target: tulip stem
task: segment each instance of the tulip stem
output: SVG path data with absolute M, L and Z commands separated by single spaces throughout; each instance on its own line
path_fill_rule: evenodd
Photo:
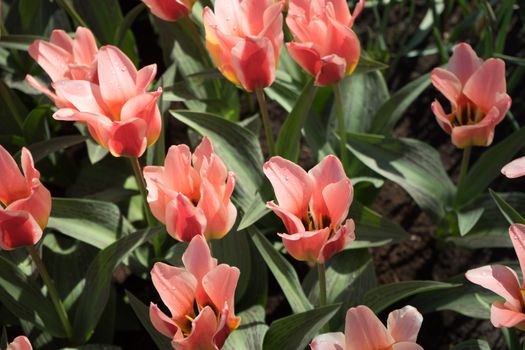
M 335 98 L 335 105 L 338 124 L 339 132 L 341 161 L 345 170 L 348 165 L 347 163 L 346 136 L 346 131 L 344 115 L 342 101 L 341 91 L 339 83 L 335 83 L 333 86 Z
M 319 288 L 319 307 L 321 307 L 326 306 L 327 302 L 326 281 L 326 277 L 325 264 L 323 263 L 317 263 L 318 272 Z M 323 333 L 328 331 L 328 330 L 325 325 L 322 330 Z
M 45 285 L 60 319 L 60 320 L 68 338 L 71 339 L 73 335 L 73 331 L 66 311 L 53 282 L 42 260 L 39 255 L 34 246 L 28 246 L 27 250 L 31 257 Z
M 258 101 L 259 107 L 262 117 L 266 139 L 268 146 L 270 156 L 275 155 L 275 147 L 272 130 L 266 101 L 264 91 L 261 87 L 254 90 Z
M 463 151 L 463 155 L 461 165 L 459 177 L 458 182 L 458 188 L 461 187 L 467 173 L 470 161 L 471 149 L 473 148 L 469 147 L 466 147 Z

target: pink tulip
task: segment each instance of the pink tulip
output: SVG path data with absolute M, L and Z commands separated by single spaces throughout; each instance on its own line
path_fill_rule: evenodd
M 290 0 L 288 14 L 286 22 L 294 36 L 295 41 L 286 45 L 291 56 L 302 68 L 315 77 L 315 86 L 326 86 L 337 82 L 353 72 L 359 60 L 360 54 L 360 42 L 352 28 L 354 21 L 363 10 L 365 1 L 360 0 L 352 15 L 350 12 L 346 0 Z
M 23 336 L 17 336 L 12 343 L 8 344 L 7 349 L 5 350 L 31 350 L 33 349 L 31 344 L 27 337 Z
M 451 135 L 452 143 L 459 148 L 464 148 L 472 146 L 489 146 L 492 142 L 496 125 L 502 121 L 511 105 L 511 99 L 506 93 L 505 65 L 503 60 L 491 58 L 484 62 L 480 59 L 469 45 L 465 43 L 461 43 L 456 47 L 452 56 L 449 61 L 447 69 L 439 68 L 433 69 L 431 78 L 433 85 L 449 100 L 452 110 L 450 114 L 446 114 L 441 104 L 436 99 L 432 104 L 432 109 L 437 121 L 443 130 Z
M 153 14 L 158 17 L 166 21 L 172 22 L 176 21 L 181 17 L 186 16 L 190 13 L 193 6 L 196 0 L 142 0 L 150 9 Z
M 353 220 L 349 219 L 345 221 L 353 196 L 353 188 L 350 181 L 346 176 L 340 161 L 334 156 L 327 156 L 317 165 L 307 173 L 299 166 L 281 157 L 273 157 L 264 164 L 263 170 L 273 186 L 278 203 L 278 207 L 273 201 L 266 203 L 282 220 L 289 234 L 279 234 L 288 252 L 297 260 L 324 263 L 334 254 L 344 249 L 347 244 L 355 239 L 354 230 L 355 226 Z
M 90 134 L 100 145 L 108 149 L 116 157 L 123 156 L 140 157 L 148 146 L 154 143 L 159 137 L 161 126 L 161 119 L 160 112 L 156 103 L 162 92 L 160 88 L 156 91 L 148 93 L 146 90 L 156 75 L 156 64 L 147 66 L 138 71 L 128 57 L 115 46 L 103 46 L 97 54 L 97 62 L 98 84 L 83 80 L 64 80 L 53 83 L 55 90 L 72 106 L 68 108 L 61 108 L 54 115 L 54 119 L 66 121 L 79 121 L 87 124 Z
M 511 162 L 502 168 L 501 172 L 508 178 L 516 178 L 521 177 L 525 175 L 525 157 L 521 157 L 521 158 L 516 159 Z
M 269 86 L 273 83 L 283 41 L 282 20 L 283 1 L 276 3 L 272 0 L 215 0 L 215 14 L 210 8 L 206 7 L 203 12 L 203 20 L 206 31 L 206 45 L 218 68 L 225 77 L 233 83 L 241 86 L 249 92 Z
M 155 328 L 164 335 L 171 338 L 173 348 L 177 350 L 212 350 L 221 348 L 229 334 L 239 326 L 241 319 L 234 314 L 234 295 L 240 273 L 239 269 L 225 264 L 218 265 L 216 259 L 212 258 L 209 248 L 205 240 L 201 235 L 197 235 L 191 241 L 182 258 L 185 268 L 173 267 L 163 263 L 156 263 L 151 272 L 153 283 L 162 300 L 169 310 L 171 317 L 163 313 L 154 303 L 150 303 L 150 319 Z
M 171 146 L 166 157 L 164 166 L 148 166 L 144 168 L 144 176 L 146 180 L 148 192 L 148 202 L 154 216 L 166 226 L 168 233 L 177 240 L 189 242 L 197 235 L 203 235 L 207 239 L 220 239 L 230 230 L 236 220 L 237 210 L 230 200 L 235 184 L 235 174 L 228 172 L 224 163 L 214 152 L 212 142 L 205 136 L 192 155 L 188 146 L 184 145 Z
M 48 75 L 52 82 L 64 80 L 85 80 L 95 82 L 97 81 L 96 68 L 96 55 L 98 50 L 95 39 L 92 33 L 88 28 L 78 27 L 76 31 L 75 39 L 71 39 L 65 31 L 61 30 L 53 30 L 49 42 L 41 40 L 34 41 L 30 46 L 28 51 L 31 56 L 42 68 Z M 67 107 L 71 107 L 71 104 L 58 93 L 53 92 L 41 82 L 32 76 L 27 74 L 26 82 L 31 86 L 44 94 L 55 103 L 58 108 Z
M 467 271 L 465 275 L 468 280 L 485 288 L 490 290 L 504 298 L 506 302 L 495 301 L 491 307 L 491 322 L 496 327 L 515 327 L 521 330 L 525 330 L 525 313 L 523 312 L 525 305 L 523 294 L 525 287 L 525 283 L 520 283 L 516 272 L 507 266 L 499 265 L 493 265 L 489 266 L 485 266 Z M 519 224 L 512 224 L 509 229 L 509 234 L 519 260 L 521 271 L 525 273 L 525 225 Z
M 42 231 L 47 224 L 51 209 L 51 197 L 50 193 L 39 180 L 40 174 L 35 168 L 31 153 L 26 148 L 22 148 L 22 157 L 21 162 L 23 171 L 22 175 L 15 161 L 5 149 L 0 144 L 0 173 L 2 177 L 0 184 L 0 202 L 4 205 L 0 207 L 0 249 L 10 250 L 25 246 L 37 244 L 42 235 Z
M 423 350 L 422 347 L 416 344 L 417 336 L 421 326 L 423 319 L 422 315 L 412 306 L 406 306 L 389 314 L 386 328 L 373 312 L 367 306 L 358 306 L 348 310 L 346 317 L 345 333 L 338 332 L 322 334 L 318 336 L 311 342 L 310 346 L 312 350 L 384 350 L 388 349 L 397 350 Z

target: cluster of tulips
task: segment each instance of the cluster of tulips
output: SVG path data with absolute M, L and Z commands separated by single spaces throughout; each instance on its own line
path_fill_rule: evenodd
M 166 226 L 167 233 L 175 240 L 189 243 L 182 257 L 183 268 L 156 261 L 151 271 L 152 282 L 170 314 L 165 313 L 153 302 L 148 311 L 151 323 L 160 333 L 170 338 L 173 349 L 221 349 L 230 333 L 242 325 L 243 320 L 235 314 L 235 292 L 241 271 L 214 258 L 209 243 L 223 238 L 233 227 L 237 218 L 237 210 L 231 199 L 236 183 L 236 176 L 216 153 L 211 140 L 204 136 L 194 151 L 184 144 L 170 146 L 162 166 L 141 166 L 139 160 L 147 148 L 156 142 L 161 132 L 162 120 L 157 102 L 163 90 L 148 91 L 158 72 L 155 64 L 137 70 L 131 60 L 116 46 L 97 47 L 95 37 L 89 29 L 79 26 L 73 39 L 63 30 L 54 30 L 49 41 L 37 40 L 29 48 L 29 53 L 52 80 L 51 87 L 29 75 L 25 78 L 27 83 L 47 96 L 56 106 L 54 120 L 85 123 L 92 138 L 116 157 L 128 157 L 134 166 L 137 183 L 144 196 L 145 211 Z M 345 0 L 291 0 L 287 3 L 270 0 L 216 0 L 214 9 L 204 8 L 202 18 L 206 34 L 206 47 L 218 70 L 233 84 L 258 95 L 260 104 L 264 103 L 263 89 L 273 84 L 283 42 L 283 10 L 287 10 L 286 23 L 294 39 L 286 45 L 289 55 L 313 78 L 315 86 L 333 86 L 354 71 L 360 59 L 360 42 L 351 27 L 364 8 L 364 0 L 359 0 L 352 14 Z M 307 172 L 302 167 L 280 156 L 271 156 L 262 169 L 273 188 L 277 202 L 271 201 L 265 203 L 282 221 L 287 232 L 278 233 L 288 254 L 297 260 L 317 265 L 321 272 L 332 256 L 347 248 L 356 238 L 355 223 L 348 215 L 353 198 L 353 187 L 339 158 L 329 154 Z M 431 107 L 437 121 L 456 147 L 489 146 L 492 142 L 496 125 L 502 121 L 511 105 L 511 98 L 506 94 L 505 66 L 502 60 L 495 58 L 482 61 L 468 44 L 461 43 L 455 47 L 447 67 L 434 69 L 431 78 L 433 84 L 451 104 L 449 113 L 437 99 Z M 13 157 L 0 145 L 0 248 L 10 250 L 26 247 L 38 268 L 42 264 L 36 246 L 41 239 L 51 211 L 51 194 L 42 183 L 29 150 L 24 147 L 21 152 L 22 173 Z M 415 342 L 424 317 L 411 305 L 389 313 L 386 328 L 368 306 L 358 306 L 347 310 L 345 332 L 319 334 L 309 343 L 312 350 L 423 349 Z M 506 301 L 492 304 L 491 321 L 495 327 L 514 327 L 525 330 L 523 290 L 516 273 L 509 267 L 494 265 L 471 270 L 466 273 L 467 279 L 502 296 Z M 176 21 L 191 13 L 194 0 L 143 0 L 154 15 L 166 21 Z M 510 227 L 510 236 L 522 268 L 525 272 L 525 226 L 516 224 Z M 518 159 L 505 167 L 502 172 L 509 177 L 525 176 L 525 159 Z M 26 337 L 18 337 L 8 346 L 9 350 L 32 349 Z M 274 154 L 271 129 L 264 118 L 270 156 Z M 320 281 L 320 304 L 326 303 L 326 281 Z M 42 276 L 51 294 L 53 290 L 52 282 Z

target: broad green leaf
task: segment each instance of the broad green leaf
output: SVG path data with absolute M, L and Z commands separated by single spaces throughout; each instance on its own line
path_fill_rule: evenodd
M 26 147 L 31 151 L 34 161 L 37 162 L 42 159 L 55 152 L 83 142 L 86 140 L 86 137 L 81 135 L 71 135 L 67 136 L 60 136 L 47 140 L 29 145 Z
M 272 323 L 264 339 L 263 350 L 291 350 L 304 349 L 322 327 L 330 320 L 341 306 L 336 304 L 322 307 L 285 317 L 277 320 Z
M 239 327 L 228 336 L 222 350 L 238 350 L 243 349 L 258 350 L 262 350 L 264 337 L 269 327 L 265 323 L 265 311 L 263 307 L 259 305 L 255 305 L 249 309 L 242 312 L 238 315 L 241 319 L 241 323 Z
M 520 224 L 525 224 L 525 218 L 515 209 L 499 194 L 489 188 L 489 192 L 491 196 L 509 224 L 519 223 Z
M 459 186 L 456 201 L 457 206 L 464 205 L 486 190 L 489 185 L 496 177 L 501 175 L 501 168 L 510 161 L 518 150 L 523 147 L 525 136 L 525 126 L 506 138 L 498 144 L 487 149 L 477 161 L 470 169 L 463 183 Z
M 349 244 L 348 249 L 357 249 L 367 247 L 375 247 L 393 243 L 398 243 L 408 238 L 408 233 L 399 225 L 389 220 L 370 209 L 362 205 L 355 200 L 350 207 L 349 218 L 353 219 L 356 225 L 355 233 L 356 237 L 355 241 Z
M 260 219 L 270 212 L 270 209 L 265 206 L 263 200 L 258 193 L 254 198 L 252 204 L 247 207 L 239 225 L 238 230 L 242 230 L 250 226 L 255 223 Z
M 147 331 L 155 343 L 159 350 L 172 350 L 171 339 L 163 335 L 155 329 L 151 323 L 149 316 L 149 308 L 145 305 L 130 292 L 126 290 L 126 294 L 129 300 L 129 302 L 135 313 L 137 317 L 141 323 Z
M 373 120 L 370 132 L 387 135 L 389 135 L 394 127 L 408 108 L 430 84 L 430 72 L 412 81 L 396 92 L 387 100 L 375 114 L 372 119 Z
M 433 214 L 434 218 L 440 218 L 444 216 L 445 210 L 451 203 L 455 192 L 455 187 L 445 171 L 438 152 L 427 144 L 414 139 L 402 138 L 397 139 L 378 135 L 348 133 L 347 142 L 348 147 L 355 156 L 369 168 L 388 179 L 396 183 L 406 190 L 423 210 Z
M 22 129 L 23 129 L 24 138 L 28 144 L 44 141 L 48 133 L 46 130 L 46 119 L 50 117 L 53 113 L 51 109 L 47 106 L 41 106 L 34 109 L 29 113 L 24 121 Z
M 464 236 L 469 233 L 479 220 L 483 214 L 486 209 L 482 207 L 478 207 L 471 210 L 462 211 L 455 214 L 457 214 L 459 230 L 461 236 Z
M 83 293 L 80 297 L 73 324 L 74 338 L 80 342 L 85 342 L 90 338 L 97 323 L 104 310 L 109 297 L 112 274 L 118 265 L 131 253 L 155 234 L 159 232 L 159 228 L 153 228 L 140 231 L 127 235 L 100 251 L 92 262 L 86 274 L 86 281 Z
M 118 207 L 113 203 L 94 200 L 62 198 L 53 198 L 52 209 L 51 215 L 49 220 L 48 227 L 59 231 L 66 235 L 96 247 L 102 249 L 115 242 L 116 239 L 131 232 L 133 228 L 129 222 L 122 216 Z
M 491 350 L 490 346 L 486 340 L 477 339 L 475 340 L 470 340 L 462 342 L 456 345 L 452 350 Z
M 299 279 L 295 270 L 291 264 L 277 251 L 274 248 L 267 238 L 253 226 L 250 226 L 247 230 L 251 237 L 260 254 L 268 266 L 270 270 L 279 284 L 294 313 L 297 313 L 312 309 L 312 306 L 302 289 Z
M 521 66 L 525 66 L 525 58 L 517 57 L 501 54 L 496 54 L 495 56 L 500 58 L 510 63 Z
M 42 293 L 40 288 L 33 279 L 27 276 L 15 265 L 0 254 L 0 298 L 7 309 L 18 318 L 26 320 L 30 322 L 40 329 L 45 331 L 56 337 L 61 338 L 65 337 L 65 333 L 57 313 L 50 299 L 46 298 Z
M 296 162 L 298 158 L 300 149 L 301 133 L 304 124 L 309 112 L 317 88 L 313 85 L 313 81 L 311 79 L 300 94 L 292 110 L 281 127 L 279 133 L 275 146 L 277 155 L 279 155 L 294 162 Z
M 394 283 L 379 286 L 369 291 L 365 296 L 364 303 L 376 313 L 381 312 L 391 305 L 405 298 L 425 292 L 436 290 L 440 290 L 440 291 L 460 286 L 460 284 L 455 284 L 433 281 L 404 281 L 400 282 Z
M 339 310 L 330 321 L 330 329 L 334 331 L 341 328 L 344 324 L 347 310 L 351 307 L 359 305 L 363 303 L 363 298 L 367 291 L 377 286 L 374 264 L 367 249 L 361 249 L 357 250 L 346 250 L 339 253 L 330 258 L 326 266 L 327 298 L 327 304 L 341 303 L 341 306 Z M 319 305 L 319 291 L 318 274 L 316 268 L 312 268 L 303 282 L 303 286 L 308 295 L 311 302 L 315 305 Z
M 128 31 L 130 30 L 131 26 L 135 20 L 142 11 L 148 7 L 142 2 L 138 4 L 128 12 L 118 26 L 113 39 L 113 43 L 118 47 L 124 39 Z
M 41 36 L 32 35 L 12 34 L 8 35 L 2 35 L 2 40 L 0 40 L 0 47 L 5 47 L 5 48 L 18 50 L 27 51 L 30 44 L 34 41 L 40 39 L 46 39 Z
M 255 196 L 262 181 L 262 174 L 263 158 L 260 145 L 257 136 L 250 131 L 232 122 L 218 116 L 210 114 L 186 111 L 171 111 L 170 113 L 177 119 L 190 127 L 202 135 L 209 137 L 213 144 L 216 152 L 226 164 L 229 170 L 236 174 L 237 180 L 235 189 L 237 201 L 244 212 L 251 207 Z

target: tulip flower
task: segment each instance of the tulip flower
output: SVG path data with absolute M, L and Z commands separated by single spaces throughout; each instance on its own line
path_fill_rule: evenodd
M 501 172 L 508 178 L 516 178 L 521 177 L 525 175 L 525 157 L 521 157 L 521 158 L 516 159 L 511 162 L 502 168 Z
M 515 271 L 507 266 L 499 265 L 492 265 L 490 266 L 485 266 L 467 271 L 465 275 L 468 280 L 494 292 L 503 298 L 505 302 L 495 301 L 491 307 L 491 323 L 496 327 L 515 327 L 521 330 L 525 330 L 525 315 L 524 311 L 525 303 L 523 298 L 525 287 L 525 282 L 521 284 Z M 509 234 L 520 264 L 521 271 L 525 273 L 525 225 L 519 224 L 512 224 L 509 229 Z
M 96 55 L 98 50 L 93 33 L 87 28 L 81 27 L 77 27 L 75 38 L 71 39 L 65 31 L 61 30 L 53 30 L 49 42 L 42 40 L 36 40 L 29 47 L 28 52 L 33 59 L 37 62 L 48 75 L 52 82 L 64 80 L 84 80 L 97 82 L 96 67 Z M 44 94 L 55 103 L 58 108 L 67 107 L 71 105 L 59 93 L 55 93 L 31 75 L 26 75 L 26 82 L 31 86 Z
M 236 219 L 237 211 L 230 199 L 235 185 L 235 174 L 228 172 L 224 163 L 214 152 L 212 142 L 205 136 L 192 155 L 188 146 L 184 145 L 171 146 L 168 151 L 164 166 L 145 166 L 143 173 L 146 181 L 148 193 L 147 200 L 154 216 L 161 222 L 166 224 L 167 231 L 176 240 L 190 242 L 195 235 L 203 235 L 207 239 L 220 239 L 230 230 Z
M 387 349 L 398 350 L 423 350 L 422 347 L 416 344 L 417 336 L 421 326 L 423 319 L 422 315 L 412 306 L 406 306 L 389 314 L 386 328 L 373 312 L 367 306 L 358 306 L 348 310 L 346 316 L 345 333 L 338 332 L 322 334 L 318 336 L 311 342 L 310 346 L 312 350 L 383 350 Z
M 203 20 L 206 32 L 206 45 L 218 68 L 224 76 L 234 84 L 241 86 L 246 90 L 251 92 L 271 85 L 275 78 L 275 71 L 283 41 L 282 20 L 283 1 L 276 3 L 272 0 L 215 0 L 215 14 L 210 8 L 206 7 L 203 12 Z
M 184 268 L 173 267 L 163 263 L 156 263 L 151 272 L 153 284 L 170 313 L 170 317 L 163 313 L 154 302 L 150 304 L 150 318 L 153 325 L 160 333 L 172 339 L 172 347 L 177 350 L 204 349 L 220 349 L 224 343 L 229 334 L 239 326 L 241 319 L 234 314 L 234 295 L 240 272 L 238 268 L 223 264 L 218 265 L 216 259 L 212 258 L 209 248 L 205 240 L 201 235 L 197 235 L 191 241 L 182 258 Z
M 193 6 L 196 0 L 142 0 L 150 9 L 153 14 L 158 17 L 166 21 L 172 22 L 176 21 L 181 17 L 186 16 L 190 13 Z
M 319 86 L 325 86 L 336 83 L 352 73 L 357 65 L 360 55 L 360 42 L 352 28 L 354 22 L 364 8 L 364 0 L 360 0 L 352 15 L 345 0 L 290 0 L 288 14 L 286 22 L 294 37 L 294 42 L 286 43 L 290 55 L 302 68 L 315 77 L 314 85 Z
M 449 100 L 451 107 L 451 113 L 447 114 L 441 104 L 436 99 L 431 106 L 437 121 L 443 130 L 451 135 L 452 143 L 459 148 L 466 148 L 472 146 L 489 146 L 492 142 L 496 125 L 502 121 L 511 105 L 511 99 L 506 93 L 505 65 L 503 60 L 491 58 L 483 62 L 469 45 L 465 43 L 461 43 L 456 47 L 452 56 L 449 61 L 447 69 L 435 68 L 432 72 L 431 78 L 434 86 Z
M 31 344 L 27 337 L 23 336 L 17 336 L 12 343 L 8 344 L 7 349 L 5 350 L 31 350 L 33 349 Z
M 51 197 L 50 193 L 39 180 L 40 174 L 35 168 L 31 153 L 26 148 L 22 149 L 21 160 L 23 175 L 15 161 L 4 148 L 0 145 L 0 173 L 2 177 L 0 184 L 0 226 L 0 248 L 7 250 L 12 250 L 17 248 L 36 244 L 40 239 L 47 224 L 51 209 Z
M 115 46 L 103 46 L 97 54 L 97 64 L 98 84 L 83 80 L 64 80 L 53 83 L 54 88 L 72 107 L 59 109 L 53 116 L 56 120 L 71 121 L 78 121 L 87 124 L 91 136 L 102 146 L 108 149 L 115 156 L 140 157 L 148 146 L 154 143 L 159 137 L 161 126 L 161 119 L 160 112 L 156 103 L 162 91 L 160 87 L 156 92 L 145 92 L 156 75 L 156 64 L 147 66 L 138 71 L 128 57 Z
M 279 234 L 288 252 L 297 260 L 324 263 L 334 254 L 344 249 L 347 244 L 355 239 L 354 230 L 355 226 L 352 218 L 345 221 L 353 196 L 353 188 L 350 181 L 346 176 L 340 161 L 335 156 L 329 155 L 307 173 L 299 166 L 281 157 L 273 157 L 264 164 L 263 170 L 273 186 L 279 205 L 271 201 L 266 204 L 283 222 L 288 232 L 287 234 Z

